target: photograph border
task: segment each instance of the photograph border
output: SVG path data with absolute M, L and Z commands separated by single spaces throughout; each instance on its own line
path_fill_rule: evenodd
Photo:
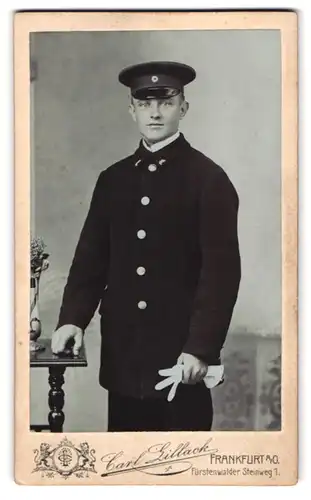
M 15 480 L 21 484 L 135 484 L 290 485 L 297 483 L 298 457 L 297 358 L 298 350 L 297 289 L 298 222 L 298 101 L 297 14 L 293 12 L 225 12 L 84 12 L 16 13 L 14 19 L 15 194 Z M 281 30 L 282 85 L 282 294 L 282 364 L 281 371 L 282 431 L 227 431 L 163 433 L 159 432 L 137 433 L 71 433 L 55 434 L 30 432 L 29 382 L 29 347 L 27 332 L 29 321 L 29 305 L 30 179 L 30 92 L 29 37 L 31 32 L 147 30 Z M 214 453 L 250 457 L 263 456 L 261 468 L 276 470 L 271 479 L 268 475 L 193 475 L 183 466 L 184 460 L 203 470 L 207 467 L 206 456 Z M 89 451 L 84 468 L 77 474 L 63 475 L 60 470 L 44 471 L 33 458 L 39 456 L 44 444 L 55 454 L 63 446 L 71 446 L 77 455 L 77 463 L 83 454 L 81 443 L 87 443 Z M 144 451 L 164 443 L 169 443 L 167 457 L 154 473 L 135 463 Z M 189 451 L 168 473 L 169 456 L 182 457 L 182 446 Z M 107 456 L 118 452 L 123 458 L 109 462 Z M 213 469 L 223 469 L 220 463 L 213 465 Z M 242 470 L 247 460 L 238 466 Z

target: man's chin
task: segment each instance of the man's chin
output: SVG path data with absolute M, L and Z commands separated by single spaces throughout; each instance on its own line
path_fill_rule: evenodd
M 144 138 L 147 143 L 150 144 L 154 144 L 161 141 L 166 139 L 170 134 L 165 133 L 163 130 L 152 130 L 145 134 L 144 133 Z

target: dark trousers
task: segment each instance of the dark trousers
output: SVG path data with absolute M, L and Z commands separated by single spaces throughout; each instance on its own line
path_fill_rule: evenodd
M 109 392 L 108 407 L 108 431 L 112 432 L 129 431 L 208 431 L 211 429 L 213 417 L 213 408 L 210 390 L 202 383 L 193 385 L 179 384 L 175 397 L 171 402 L 161 398 L 148 398 L 140 399 L 124 396 L 114 393 Z

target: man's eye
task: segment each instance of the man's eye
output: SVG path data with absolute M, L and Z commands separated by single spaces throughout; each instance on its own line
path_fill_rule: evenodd
M 149 105 L 148 101 L 140 101 L 139 103 L 138 101 L 138 106 L 141 107 L 147 107 Z
M 172 106 L 173 102 L 172 104 L 172 101 L 165 101 L 164 104 L 166 106 Z

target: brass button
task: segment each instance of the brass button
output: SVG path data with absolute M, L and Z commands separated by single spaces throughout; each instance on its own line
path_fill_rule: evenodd
M 145 196 L 141 198 L 141 204 L 145 206 L 149 204 L 150 202 L 150 198 L 147 196 Z
M 139 301 L 138 304 L 138 308 L 142 310 L 146 308 L 147 307 L 147 303 L 144 301 Z
M 136 271 L 138 275 L 142 276 L 146 273 L 146 269 L 142 266 L 139 266 Z
M 144 239 L 146 236 L 146 231 L 142 229 L 137 232 L 137 237 L 140 239 Z

